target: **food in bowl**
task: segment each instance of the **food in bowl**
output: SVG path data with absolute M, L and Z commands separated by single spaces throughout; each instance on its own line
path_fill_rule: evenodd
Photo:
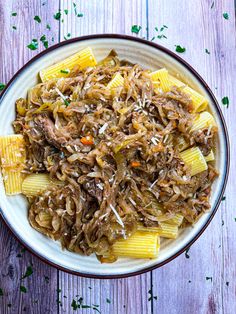
M 12 122 L 16 134 L 0 137 L 1 166 L 5 189 L 7 195 L 23 193 L 29 201 L 28 219 L 32 227 L 54 240 L 60 240 L 62 248 L 85 255 L 95 253 L 101 262 L 114 262 L 120 255 L 135 258 L 157 258 L 161 237 L 177 239 L 179 228 L 194 224 L 210 207 L 209 201 L 212 184 L 218 174 L 214 166 L 217 130 L 215 119 L 209 111 L 207 99 L 189 86 L 172 75 L 164 68 L 151 71 L 126 60 L 120 60 L 114 51 L 98 63 L 89 47 L 64 60 L 40 71 L 41 82 L 29 90 L 27 99 L 20 98 L 16 102 L 16 119 Z

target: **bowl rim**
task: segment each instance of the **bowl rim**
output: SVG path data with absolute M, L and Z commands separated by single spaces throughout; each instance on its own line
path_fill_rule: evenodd
M 110 33 L 108 34 L 96 34 L 77 37 L 54 45 L 39 53 L 31 59 L 16 72 L 7 84 L 0 96 L 0 106 L 5 94 L 10 90 L 11 85 L 24 70 L 35 61 L 44 55 L 64 46 L 77 42 L 94 39 L 118 39 L 131 41 L 150 46 L 165 53 L 173 58 L 190 71 L 193 75 L 207 91 L 219 115 L 220 120 L 221 120 L 224 133 L 224 137 L 226 148 L 226 160 L 225 175 L 223 179 L 220 193 L 211 214 L 208 219 L 195 236 L 182 248 L 177 252 L 159 264 L 147 267 L 140 270 L 124 274 L 110 275 L 99 275 L 86 273 L 82 273 L 78 271 L 74 271 L 59 265 L 51 261 L 30 247 L 15 231 L 7 220 L 2 211 L 0 217 L 16 239 L 31 253 L 42 261 L 49 265 L 54 267 L 58 270 L 64 271 L 69 274 L 76 275 L 87 278 L 102 279 L 109 279 L 124 278 L 139 275 L 158 268 L 168 263 L 173 260 L 185 251 L 199 238 L 209 225 L 219 207 L 226 187 L 227 180 L 228 180 L 230 160 L 230 142 L 225 120 L 222 112 L 217 100 L 209 86 L 205 81 L 191 65 L 169 49 L 148 40 L 123 34 L 114 34 Z

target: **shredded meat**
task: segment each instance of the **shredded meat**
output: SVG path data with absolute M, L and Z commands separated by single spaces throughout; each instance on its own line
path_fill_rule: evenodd
M 68 78 L 55 79 L 35 86 L 30 92 L 27 101 L 20 99 L 17 106 L 17 115 L 14 125 L 17 133 L 23 133 L 27 146 L 27 172 L 34 173 L 39 171 L 49 173 L 51 177 L 61 181 L 62 185 L 58 187 L 50 187 L 40 195 L 30 199 L 29 220 L 32 226 L 53 239 L 59 239 L 65 249 L 88 255 L 95 252 L 99 257 L 111 254 L 112 244 L 118 239 L 130 236 L 140 225 L 149 226 L 159 226 L 160 222 L 166 221 L 178 213 L 184 215 L 184 223 L 193 223 L 210 207 L 209 200 L 212 182 L 218 174 L 212 165 L 207 170 L 195 176 L 190 176 L 190 169 L 186 168 L 180 157 L 179 138 L 183 138 L 190 147 L 198 145 L 205 156 L 215 147 L 216 127 L 190 132 L 194 117 L 191 99 L 179 89 L 173 87 L 168 93 L 156 93 L 147 71 L 137 65 L 124 61 L 120 62 L 114 52 L 94 68 L 75 69 Z M 124 78 L 124 86 L 110 91 L 106 86 L 118 70 Z

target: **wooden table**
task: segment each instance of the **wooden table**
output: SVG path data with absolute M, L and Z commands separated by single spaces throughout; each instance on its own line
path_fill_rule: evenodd
M 28 252 L 21 252 L 22 247 L 1 221 L 0 229 L 0 292 L 0 313 L 75 313 L 71 304 L 76 295 L 83 297 L 84 304 L 89 305 L 95 304 L 101 313 L 125 313 L 129 314 L 152 313 L 188 314 L 193 313 L 236 313 L 236 211 L 235 178 L 236 170 L 235 161 L 231 157 L 231 172 L 228 182 L 225 201 L 223 201 L 213 221 L 198 241 L 192 246 L 187 254 L 183 254 L 162 268 L 142 275 L 125 279 L 111 280 L 101 280 L 87 279 L 67 274 L 45 264 Z M 73 4 L 71 0 L 30 0 L 1 0 L 0 5 L 1 44 L 0 53 L 1 68 L 0 81 L 6 83 L 17 70 L 40 51 L 45 49 L 41 43 L 36 51 L 26 48 L 33 38 L 39 38 L 45 34 L 50 46 L 67 38 L 96 33 L 118 33 L 131 34 L 131 26 L 135 24 L 143 27 L 137 36 L 151 40 L 153 36 L 164 35 L 168 38 L 155 38 L 154 41 L 174 51 L 177 44 L 186 48 L 186 52 L 181 54 L 202 76 L 208 82 L 220 103 L 223 96 L 228 96 L 230 103 L 228 108 L 222 104 L 222 109 L 227 122 L 231 143 L 231 156 L 236 156 L 236 142 L 233 138 L 236 134 L 236 110 L 233 101 L 236 97 L 236 89 L 234 85 L 236 80 L 235 17 L 234 0 L 167 0 L 96 0 L 84 1 L 75 0 L 77 13 L 83 13 L 83 17 L 75 16 Z M 27 289 L 26 293 L 20 291 L 21 277 L 32 263 L 33 274 L 24 280 L 24 285 Z M 94 309 L 84 308 L 83 313 L 97 313 Z M 59 21 L 53 15 L 61 10 L 62 15 Z M 41 17 L 41 24 L 34 20 L 34 16 Z M 223 12 L 228 12 L 228 19 L 224 18 Z M 160 28 L 164 25 L 168 26 L 160 33 Z M 16 12 L 17 16 L 12 16 L 12 12 Z M 63 11 L 68 9 L 68 15 Z M 45 27 L 50 24 L 50 30 Z

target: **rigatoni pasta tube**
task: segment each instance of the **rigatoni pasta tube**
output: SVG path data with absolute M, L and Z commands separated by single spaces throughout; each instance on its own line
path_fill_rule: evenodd
M 179 88 L 187 85 L 173 76 L 169 75 L 169 85 L 171 86 L 175 86 Z
M 188 143 L 183 136 L 179 136 L 177 139 L 177 145 L 178 149 L 180 152 L 186 149 L 186 147 L 187 149 L 189 145 Z
M 166 221 L 168 224 L 171 224 L 179 226 L 182 224 L 184 216 L 183 218 L 183 215 L 179 214 L 176 214 L 174 217 Z
M 21 172 L 25 165 L 26 154 L 25 149 L 25 143 L 22 135 L 18 135 L 14 135 L 2 136 L 0 138 L 0 149 L 1 165 L 3 178 L 5 189 L 7 195 L 11 195 L 18 194 L 22 192 L 22 183 L 24 176 Z
M 206 162 L 214 161 L 215 159 L 214 153 L 212 149 L 209 154 L 206 156 L 205 157 Z
M 88 47 L 65 59 L 64 60 L 53 65 L 40 71 L 40 77 L 43 83 L 51 79 L 55 78 L 66 77 L 68 76 L 70 72 L 76 65 L 80 67 L 82 69 L 87 67 L 91 67 L 96 66 L 97 62 L 90 47 Z
M 24 180 L 22 184 L 22 193 L 29 197 L 36 196 L 46 189 L 50 186 L 54 184 L 63 184 L 59 181 L 53 180 L 51 180 L 48 174 L 45 174 L 41 173 L 39 174 L 31 174 L 27 176 Z
M 202 153 L 198 147 L 192 147 L 194 148 L 190 148 L 180 153 L 180 156 L 183 161 L 187 167 L 188 166 L 191 170 L 191 176 L 193 176 L 197 174 L 206 170 L 207 170 L 208 167 L 205 159 Z
M 108 89 L 112 89 L 118 87 L 123 86 L 124 82 L 124 78 L 122 77 L 120 73 L 116 73 L 112 79 L 108 84 L 107 87 Z
M 114 243 L 112 249 L 114 255 L 119 257 L 121 256 L 125 257 L 138 258 L 156 258 L 158 255 L 159 250 L 160 246 L 160 241 L 159 237 L 156 233 L 144 232 L 140 232 L 138 231 L 128 238 L 119 240 Z
M 183 88 L 183 92 L 189 95 L 192 101 L 192 103 L 193 107 L 192 112 L 200 112 L 206 109 L 208 102 L 206 98 L 191 88 L 187 86 Z
M 193 124 L 191 128 L 191 132 L 196 131 L 200 129 L 208 128 L 209 127 L 216 126 L 216 123 L 214 118 L 209 112 L 205 111 L 198 114 L 197 115 L 195 119 L 194 118 Z
M 164 222 L 159 222 L 160 227 L 146 227 L 142 225 L 138 225 L 138 231 L 156 233 L 161 237 L 169 238 L 173 239 L 177 238 L 178 234 L 178 226 L 173 224 L 171 224 Z
M 154 72 L 150 73 L 150 76 L 153 82 L 155 87 L 155 83 L 158 82 L 159 84 L 159 88 L 160 88 L 165 92 L 166 92 L 170 90 L 170 86 L 169 82 L 168 73 L 167 69 L 163 68 L 163 69 L 158 70 Z

